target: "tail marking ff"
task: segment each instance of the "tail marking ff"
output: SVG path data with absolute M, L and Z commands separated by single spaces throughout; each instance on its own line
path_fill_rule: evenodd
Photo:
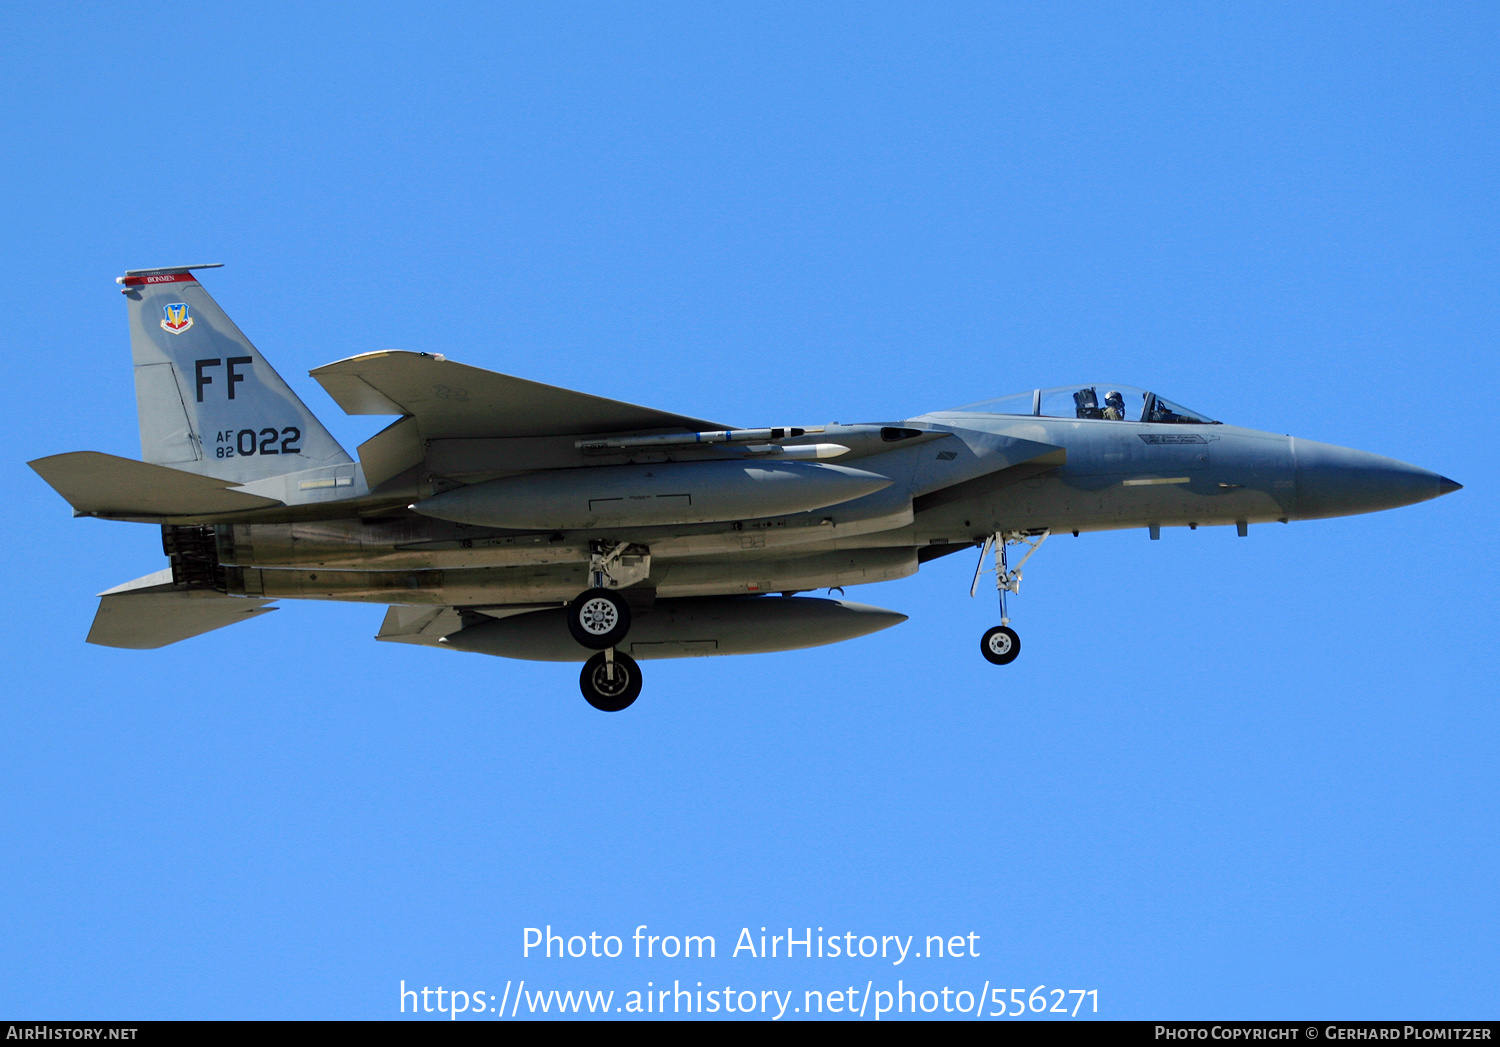
M 118 280 L 127 299 L 143 461 L 244 484 L 319 468 L 351 464 L 351 458 L 197 281 L 191 270 L 216 267 L 203 265 L 131 271 Z

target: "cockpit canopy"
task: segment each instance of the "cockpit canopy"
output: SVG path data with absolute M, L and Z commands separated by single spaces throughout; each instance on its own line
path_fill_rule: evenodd
M 1128 386 L 1102 384 L 1076 385 L 1035 390 L 963 406 L 944 413 L 976 413 L 1178 424 L 1220 424 L 1215 421 L 1146 390 Z

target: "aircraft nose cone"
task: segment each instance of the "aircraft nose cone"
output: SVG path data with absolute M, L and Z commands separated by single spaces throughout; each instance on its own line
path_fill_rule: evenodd
M 1462 489 L 1463 485 L 1446 477 L 1439 477 L 1439 494 L 1446 494 Z
M 1296 439 L 1294 443 L 1298 516 L 1302 518 L 1317 518 L 1372 512 L 1428 500 L 1457 489 L 1461 486 L 1433 472 L 1390 458 L 1348 448 Z

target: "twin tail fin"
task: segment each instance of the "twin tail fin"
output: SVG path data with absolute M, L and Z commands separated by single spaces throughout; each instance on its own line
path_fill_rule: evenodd
M 349 464 L 352 459 L 197 281 L 191 271 L 218 266 L 186 266 L 173 268 L 130 271 L 118 279 L 127 300 L 143 461 L 227 480 L 240 484 L 321 467 Z

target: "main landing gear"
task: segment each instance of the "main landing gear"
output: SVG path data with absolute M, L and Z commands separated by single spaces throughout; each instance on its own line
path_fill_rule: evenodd
M 585 663 L 580 676 L 580 687 L 587 702 L 596 709 L 608 712 L 620 711 L 631 705 L 639 695 L 642 687 L 642 678 L 638 663 L 628 655 L 610 648 L 594 655 Z
M 613 542 L 594 542 L 591 546 L 589 577 L 591 586 L 568 604 L 566 618 L 570 634 L 581 646 L 600 652 L 587 659 L 580 677 L 580 688 L 590 705 L 603 711 L 620 711 L 629 706 L 641 692 L 642 678 L 638 664 L 628 655 L 615 649 L 624 639 L 630 629 L 631 615 L 629 604 L 615 590 L 645 579 L 650 574 L 650 553 L 645 547 Z
M 597 651 L 614 647 L 624 638 L 631 624 L 630 607 L 619 595 L 602 588 L 592 588 L 581 594 L 568 604 L 567 624 L 574 639 L 583 646 Z
M 981 651 L 986 660 L 995 665 L 1004 665 L 1014 660 L 1020 653 L 1019 635 L 1011 628 L 1007 610 L 1006 593 L 1019 593 L 1019 584 L 1022 579 L 1021 568 L 1051 533 L 1048 529 L 1038 533 L 1006 532 L 992 534 L 985 539 L 971 586 L 971 597 L 976 595 L 988 555 L 993 550 L 995 567 L 994 571 L 1001 612 L 1001 624 L 986 631 L 981 640 Z M 1011 545 L 1024 545 L 1028 547 L 1026 554 L 1013 569 L 1009 567 L 1007 549 Z

